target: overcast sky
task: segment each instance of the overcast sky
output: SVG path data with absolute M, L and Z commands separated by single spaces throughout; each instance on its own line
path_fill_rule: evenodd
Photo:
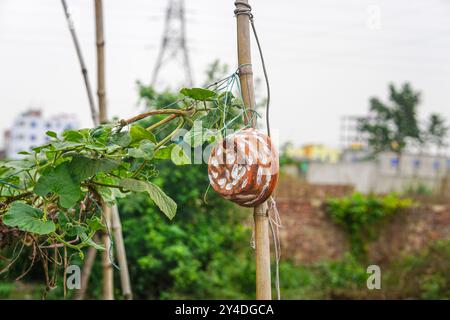
M 337 146 L 339 142 L 339 120 L 342 115 L 364 114 L 368 107 L 368 100 L 372 95 L 385 99 L 389 81 L 398 84 L 407 81 L 424 93 L 419 115 L 425 116 L 431 112 L 440 112 L 450 119 L 450 0 L 276 0 L 252 0 L 253 12 L 264 51 L 272 88 L 272 129 L 279 129 L 281 141 L 291 140 L 298 144 L 313 142 L 324 143 Z M 0 131 L 7 129 L 16 115 L 30 107 L 41 107 L 47 116 L 63 112 L 76 113 L 84 126 L 91 126 L 87 99 L 77 59 L 59 0 L 0 0 Z M 106 49 L 107 93 L 109 114 L 124 117 L 137 113 L 136 79 L 149 83 L 161 39 L 166 0 L 104 0 Z M 233 0 L 186 0 L 188 44 L 196 82 L 198 86 L 203 82 L 205 67 L 215 59 L 220 59 L 234 69 L 236 65 L 235 25 Z M 67 0 L 75 19 L 75 24 L 88 67 L 92 85 L 95 90 L 95 37 L 93 0 Z M 162 75 L 168 83 L 177 81 L 181 76 L 168 71 Z M 254 68 L 257 78 L 262 76 L 257 54 L 253 49 Z

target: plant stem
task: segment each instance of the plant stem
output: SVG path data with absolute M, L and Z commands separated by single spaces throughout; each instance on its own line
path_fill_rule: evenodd
M 33 192 L 31 191 L 27 192 L 25 192 L 15 196 L 9 197 L 6 199 L 5 203 L 8 204 L 17 200 L 33 195 Z
M 128 119 L 122 119 L 119 123 L 123 126 L 125 126 L 153 115 L 164 114 L 173 114 L 183 116 L 189 116 L 191 115 L 191 111 L 196 109 L 162 109 L 158 110 L 152 110 L 138 115 Z
M 172 138 L 179 130 L 184 125 L 185 121 L 184 117 L 182 118 L 181 118 L 179 123 L 176 129 L 170 134 L 162 140 L 155 146 L 155 150 L 157 150 Z
M 146 129 L 146 130 L 151 131 L 160 126 L 171 121 L 172 120 L 178 117 L 180 115 L 175 114 L 171 114 L 171 115 L 164 119 L 152 125 L 147 128 Z
M 136 171 L 133 173 L 132 178 L 138 177 L 137 176 L 140 172 L 145 166 L 147 162 L 147 160 L 143 160 L 143 161 Z
M 92 185 L 92 184 L 106 187 L 113 188 L 121 189 L 123 187 L 116 185 L 109 184 L 93 181 L 91 181 L 88 183 L 82 185 Z

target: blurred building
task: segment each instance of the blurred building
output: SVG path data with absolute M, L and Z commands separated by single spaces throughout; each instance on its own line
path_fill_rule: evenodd
M 369 117 L 366 116 L 352 115 L 343 115 L 340 120 L 340 145 L 342 149 L 348 149 L 352 150 L 365 149 L 368 147 L 368 138 L 366 134 L 360 130 L 361 122 Z
M 338 149 L 326 146 L 322 144 L 307 144 L 300 147 L 295 147 L 292 145 L 287 146 L 285 150 L 286 155 L 289 157 L 300 161 L 305 160 L 309 162 L 335 163 L 340 159 L 341 151 Z
M 43 144 L 51 138 L 45 134 L 48 131 L 53 131 L 59 135 L 65 130 L 79 128 L 79 123 L 77 117 L 73 114 L 61 114 L 53 116 L 49 118 L 44 118 L 40 109 L 31 109 L 22 113 L 14 119 L 10 129 L 5 131 L 4 135 L 5 147 L 5 156 L 9 159 L 17 159 L 24 156 L 18 154 L 18 152 L 31 150 L 32 148 Z
M 341 154 L 340 161 L 345 162 L 355 162 L 367 160 L 369 158 L 371 158 L 372 154 L 369 148 L 364 148 L 359 145 L 355 145 L 357 146 L 350 146 L 349 148 L 343 149 Z
M 450 176 L 450 160 L 447 156 L 441 155 L 418 154 L 406 153 L 399 158 L 395 153 L 389 152 L 385 152 L 378 154 L 375 158 L 359 161 L 346 161 L 343 157 L 343 160 L 337 163 L 313 163 L 309 166 L 306 178 L 308 182 L 315 184 L 341 184 L 354 186 L 356 190 L 365 193 L 377 193 L 400 192 L 422 188 L 425 188 L 431 191 L 437 191 L 441 186 Z

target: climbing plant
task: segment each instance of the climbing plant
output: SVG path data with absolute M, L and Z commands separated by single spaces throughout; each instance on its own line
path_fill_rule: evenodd
M 240 99 L 233 95 L 232 88 L 238 76 L 234 74 L 209 86 L 209 89 L 199 88 L 183 88 L 180 92 L 180 98 L 164 108 L 150 110 L 128 119 L 107 123 L 91 129 L 67 130 L 59 136 L 51 131 L 47 131 L 48 143 L 21 153 L 24 159 L 0 162 L 0 248 L 14 245 L 13 256 L 8 258 L 8 263 L 0 272 L 8 270 L 26 246 L 32 247 L 33 261 L 41 259 L 48 270 L 48 261 L 67 261 L 67 250 L 83 258 L 83 247 L 92 246 L 100 250 L 105 249 L 93 240 L 94 234 L 101 229 L 109 233 L 109 226 L 104 225 L 102 217 L 102 203 L 110 205 L 130 193 L 146 193 L 153 202 L 167 218 L 172 219 L 177 212 L 177 204 L 152 181 L 158 174 L 156 162 L 171 160 L 177 165 L 189 164 L 192 160 L 186 149 L 218 138 L 246 112 Z M 50 259 L 50 250 L 55 253 Z M 60 250 L 64 256 L 62 260 Z

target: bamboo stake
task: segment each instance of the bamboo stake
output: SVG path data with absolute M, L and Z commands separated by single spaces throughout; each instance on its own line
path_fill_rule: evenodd
M 104 123 L 108 121 L 106 106 L 105 95 L 105 70 L 104 47 L 105 45 L 103 27 L 103 9 L 102 0 L 95 0 L 95 10 L 96 32 L 97 61 L 97 91 L 98 99 L 99 117 L 100 123 Z
M 80 47 L 77 35 L 76 34 L 73 22 L 65 0 L 61 0 L 62 5 L 63 7 L 67 22 L 76 51 L 80 65 L 88 97 L 91 114 L 94 125 L 98 122 L 98 117 L 96 111 L 93 95 L 92 93 L 87 70 L 82 53 Z
M 87 70 L 74 26 L 74 24 L 68 8 L 67 4 L 65 0 L 61 0 L 66 19 L 76 51 L 83 77 L 88 98 L 91 114 L 92 120 L 94 125 L 98 125 L 99 121 L 89 79 Z M 74 296 L 74 300 L 83 300 L 86 294 L 91 273 L 96 257 L 97 251 L 94 247 L 90 247 L 87 253 L 84 263 L 82 271 L 81 283 L 80 290 L 78 290 Z M 96 234 L 93 241 L 98 242 L 98 238 Z
M 271 285 L 270 262 L 269 222 L 267 211 L 267 203 L 263 204 L 254 208 L 255 234 L 256 258 L 256 299 L 261 300 L 271 300 Z M 249 14 L 240 14 L 238 13 L 248 10 L 248 0 L 235 1 L 236 10 L 237 28 L 237 42 L 238 54 L 239 74 L 244 105 L 249 109 L 253 109 L 255 105 L 255 100 L 253 82 L 253 74 L 251 62 L 250 29 Z M 252 112 L 250 112 L 250 118 L 245 114 L 244 120 L 246 124 L 250 124 L 254 127 L 256 124 L 256 117 L 252 117 Z
M 115 206 L 114 204 L 112 212 L 112 226 L 114 237 L 118 245 L 116 247 L 120 271 L 123 295 L 127 299 L 132 299 L 132 295 L 130 281 L 122 232 L 120 217 L 116 204 Z M 100 121 L 97 114 L 87 70 L 73 23 L 67 4 L 65 0 L 61 0 L 64 11 L 76 50 L 86 87 L 86 91 L 88 96 L 91 114 L 94 125 L 98 125 Z M 87 289 L 90 276 L 96 256 L 97 251 L 94 247 L 90 247 L 86 256 L 86 260 L 83 267 L 82 273 L 81 288 L 75 295 L 75 300 L 80 300 L 84 299 Z M 98 238 L 96 235 L 93 241 L 98 242 Z M 103 97 L 105 96 L 105 92 L 103 90 Z M 104 110 L 106 114 L 106 105 Z
M 120 275 L 122 291 L 123 295 L 126 300 L 131 300 L 133 299 L 130 280 L 128 268 L 125 248 L 122 233 L 122 226 L 118 209 L 116 204 L 112 208 L 112 225 L 111 227 L 114 235 L 117 257 L 120 269 Z
M 103 29 L 103 9 L 102 0 L 95 0 L 95 12 L 96 34 L 97 60 L 97 90 L 99 113 L 99 119 L 100 123 L 105 123 L 108 121 L 105 96 L 105 72 L 104 45 L 105 43 Z M 111 248 L 110 234 L 108 232 L 104 232 L 102 238 L 105 249 L 102 253 L 103 283 L 103 300 L 114 300 L 113 266 L 109 256 Z M 111 225 L 111 208 L 104 204 L 102 204 L 104 222 L 109 228 Z
M 104 300 L 114 300 L 114 292 L 113 266 L 111 260 L 110 261 L 111 243 L 110 234 L 107 232 L 103 232 L 102 239 L 105 249 L 102 253 L 103 286 L 102 295 Z M 102 205 L 103 215 L 105 225 L 111 226 L 111 208 L 104 204 Z

